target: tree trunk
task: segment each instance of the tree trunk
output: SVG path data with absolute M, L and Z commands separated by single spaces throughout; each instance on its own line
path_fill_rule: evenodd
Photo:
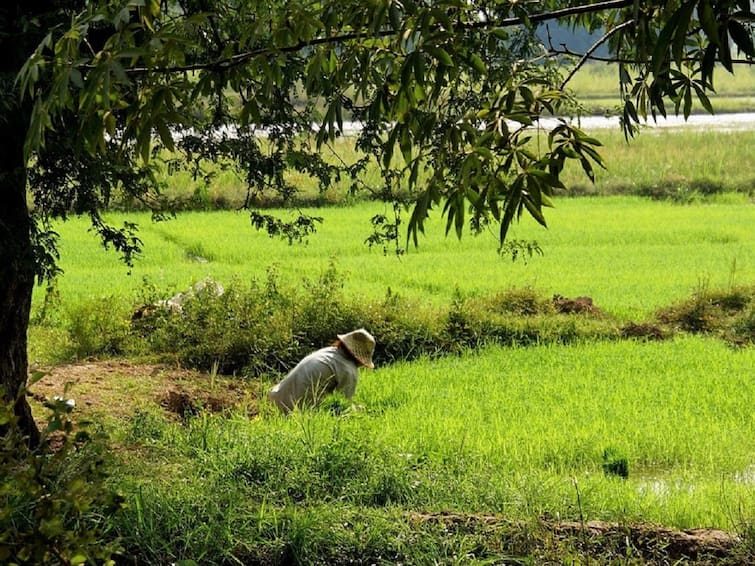
M 32 415 L 25 393 L 28 371 L 27 335 L 35 273 L 35 255 L 31 238 L 31 221 L 26 198 L 26 169 L 23 150 L 30 115 L 28 102 L 22 103 L 15 80 L 18 72 L 38 40 L 28 23 L 30 18 L 50 8 L 49 2 L 39 1 L 25 2 L 18 0 L 9 2 L 5 0 L 0 8 L 0 113 L 0 385 L 2 401 L 13 403 L 18 428 L 32 447 L 40 443 L 40 434 Z M 0 435 L 7 431 L 7 426 L 0 428 Z
M 18 129 L 18 115 L 24 113 L 18 113 L 12 117 L 0 114 L 0 214 L 0 386 L 3 390 L 3 401 L 13 401 L 19 428 L 33 446 L 39 443 L 39 434 L 24 392 L 28 374 L 27 336 L 35 269 L 30 233 L 30 219 L 26 201 L 26 175 L 23 158 L 23 144 L 25 129 Z

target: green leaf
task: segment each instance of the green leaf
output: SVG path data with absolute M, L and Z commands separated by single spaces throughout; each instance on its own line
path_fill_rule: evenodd
M 730 45 L 725 36 L 724 39 L 720 44 L 719 53 L 721 63 L 725 69 L 731 73 L 733 73 L 733 64 Z M 726 36 L 725 31 L 722 35 Z
M 710 0 L 702 0 L 699 4 L 697 11 L 700 23 L 709 41 L 714 44 L 720 47 L 721 45 L 718 31 L 719 25 L 716 19 L 711 5 Z
M 595 175 L 592 166 L 589 161 L 586 157 L 583 156 L 579 159 L 583 170 L 588 177 L 592 183 L 595 183 Z
M 105 130 L 111 136 L 115 134 L 116 125 L 116 121 L 115 117 L 111 111 L 107 111 L 103 116 L 103 126 Z
M 413 58 L 412 60 L 415 79 L 419 85 L 425 85 L 425 62 L 424 55 L 418 51 L 413 52 Z
M 499 243 L 503 244 L 509 229 L 514 219 L 515 214 L 521 203 L 523 184 L 523 179 L 519 175 L 509 187 L 509 193 L 506 198 L 506 202 L 503 216 L 501 220 L 499 236 Z
M 542 226 L 547 228 L 547 223 L 541 209 L 533 202 L 530 199 L 526 198 L 523 201 L 526 208 L 532 217 Z
M 472 65 L 477 71 L 483 75 L 487 73 L 487 67 L 480 56 L 473 52 L 470 57 L 470 61 Z
M 424 45 L 424 50 L 430 55 L 437 60 L 443 65 L 449 67 L 454 67 L 453 61 L 447 51 L 442 48 L 436 46 Z
M 424 221 L 428 216 L 428 211 L 431 207 L 430 193 L 429 189 L 422 192 L 417 198 L 407 228 L 407 236 L 412 238 L 415 246 L 418 246 L 418 232 L 424 233 Z
M 752 31 L 744 25 L 738 21 L 731 19 L 728 23 L 728 28 L 729 34 L 736 45 L 746 55 L 750 57 L 755 57 L 755 46 L 753 43 L 753 38 Z
M 340 98 L 334 101 L 336 123 L 338 126 L 340 132 L 343 132 L 343 125 L 342 106 Z
M 681 66 L 684 53 L 684 48 L 686 41 L 687 31 L 689 27 L 692 14 L 693 14 L 696 3 L 694 0 L 691 0 L 684 3 L 678 10 L 679 15 L 679 19 L 676 33 L 673 39 L 672 52 L 677 65 Z
M 672 16 L 661 31 L 656 42 L 652 55 L 653 72 L 656 76 L 660 73 L 665 63 L 670 44 L 678 25 L 680 16 L 677 10 Z
M 716 62 L 716 56 L 718 48 L 714 43 L 710 43 L 706 48 L 703 57 L 701 65 L 701 77 L 704 83 L 713 86 L 713 74 Z
M 408 167 L 411 163 L 412 159 L 412 154 L 413 146 L 410 129 L 406 126 L 401 128 L 401 133 L 399 139 L 399 145 L 404 161 Z
M 710 114 L 714 114 L 714 109 L 711 102 L 706 94 L 704 89 L 697 81 L 693 81 L 692 85 L 695 90 L 698 99 L 702 105 Z
M 395 31 L 400 31 L 402 26 L 401 25 L 401 13 L 399 8 L 396 2 L 391 2 L 389 9 L 389 17 L 391 24 L 392 29 Z
M 170 130 L 166 124 L 163 120 L 158 120 L 156 124 L 157 129 L 161 140 L 167 149 L 171 151 L 175 151 L 175 147 L 172 136 Z

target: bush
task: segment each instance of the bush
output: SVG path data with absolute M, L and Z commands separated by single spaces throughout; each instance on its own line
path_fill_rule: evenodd
M 65 326 L 70 337 L 70 343 L 72 347 L 72 356 L 79 359 L 102 354 L 107 355 L 117 355 L 126 352 L 128 348 L 130 329 L 126 313 L 128 308 L 114 297 L 99 297 L 82 301 L 68 309 Z
M 106 486 L 105 447 L 101 441 L 94 440 L 80 427 L 75 427 L 67 416 L 71 408 L 61 399 L 47 405 L 51 410 L 44 436 L 46 441 L 38 448 L 30 450 L 14 425 L 13 405 L 6 403 L 0 406 L 0 424 L 9 425 L 9 431 L 0 441 L 0 564 L 54 564 L 113 563 L 112 558 L 119 550 L 119 542 L 110 531 L 109 520 L 120 510 L 121 498 Z
M 357 304 L 348 302 L 343 296 L 341 276 L 332 262 L 316 281 L 304 280 L 300 291 L 294 299 L 295 305 L 292 324 L 298 340 L 300 356 L 331 343 L 336 339 L 336 335 L 366 326 L 362 311 Z
M 75 356 L 111 355 L 130 351 L 155 354 L 197 368 L 229 374 L 241 372 L 248 375 L 277 374 L 288 371 L 306 354 L 333 342 L 338 334 L 365 326 L 377 339 L 374 357 L 377 364 L 457 352 L 493 343 L 503 345 L 526 345 L 536 343 L 567 343 L 582 339 L 665 338 L 675 331 L 714 333 L 737 344 L 755 342 L 752 286 L 713 292 L 702 289 L 688 300 L 659 311 L 652 323 L 631 323 L 623 327 L 591 302 L 589 297 L 543 299 L 532 289 L 508 289 L 489 296 L 464 297 L 457 292 L 447 308 L 429 306 L 388 291 L 383 301 L 373 302 L 345 298 L 340 276 L 333 263 L 316 279 L 304 280 L 297 288 L 281 288 L 275 268 L 270 269 L 264 282 L 254 280 L 247 286 L 233 281 L 221 295 L 214 286 L 196 286 L 184 294 L 178 307 L 158 298 L 160 294 L 147 283 L 144 290 L 148 304 L 135 310 L 130 325 L 118 309 L 112 309 L 110 298 L 85 301 L 71 311 L 68 331 Z
M 141 319 L 136 328 L 143 333 L 150 349 L 157 353 L 170 353 L 183 363 L 206 370 L 215 366 L 221 373 L 232 373 L 244 370 L 256 374 L 283 369 L 294 357 L 292 351 L 295 347 L 290 323 L 293 306 L 290 297 L 279 291 L 275 272 L 271 270 L 264 285 L 254 280 L 247 289 L 236 282 L 230 284 L 221 295 L 208 287 L 187 295 L 180 310 L 158 309 Z
M 755 339 L 755 317 L 753 311 L 755 287 L 737 287 L 722 291 L 710 291 L 706 288 L 701 288 L 689 299 L 678 304 L 659 310 L 656 316 L 660 322 L 687 332 L 698 333 L 717 334 L 735 343 L 752 343 Z
M 376 304 L 366 304 L 361 307 L 365 324 L 375 336 L 377 342 L 374 355 L 375 364 L 383 364 L 401 360 L 410 360 L 425 355 L 434 355 L 443 351 L 443 346 L 439 339 L 442 328 L 442 317 L 438 310 L 425 307 L 417 302 L 408 300 L 393 292 L 389 289 L 383 301 Z

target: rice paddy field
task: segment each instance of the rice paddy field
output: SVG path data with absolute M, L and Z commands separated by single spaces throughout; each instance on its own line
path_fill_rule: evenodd
M 704 287 L 715 288 L 752 282 L 755 277 L 755 211 L 745 196 L 693 205 L 683 205 L 622 196 L 558 199 L 556 208 L 548 212 L 549 230 L 524 220 L 513 232 L 514 239 L 535 239 L 543 251 L 526 262 L 498 256 L 496 234 L 467 235 L 461 240 L 444 236 L 441 218 L 432 223 L 418 247 L 397 258 L 393 250 L 371 249 L 364 243 L 370 232 L 369 219 L 384 208 L 373 203 L 308 210 L 324 219 L 318 233 L 305 245 L 292 245 L 252 230 L 245 212 L 184 213 L 169 222 L 152 224 L 147 214 L 128 217 L 139 222 L 145 251 L 130 273 L 114 254 L 103 250 L 93 235 L 87 232 L 86 220 L 72 220 L 56 228 L 61 235 L 61 264 L 65 272 L 58 285 L 63 303 L 83 297 L 112 296 L 135 300 L 146 279 L 169 296 L 208 276 L 222 281 L 264 279 L 266 271 L 274 266 L 283 280 L 294 285 L 304 279 L 316 279 L 332 261 L 340 273 L 346 293 L 380 299 L 389 291 L 430 302 L 448 302 L 456 290 L 469 296 L 516 288 L 532 288 L 546 295 L 591 296 L 598 306 L 624 319 L 641 318 Z
M 750 407 L 755 390 L 751 372 L 755 356 L 752 349 L 734 351 L 715 339 L 683 338 L 663 343 L 601 343 L 523 348 L 492 348 L 462 356 L 395 364 L 363 374 L 357 396 L 360 410 L 333 411 L 341 405 L 282 417 L 264 403 L 253 420 L 240 413 L 222 417 L 205 414 L 181 423 L 167 422 L 153 411 L 141 411 L 124 432 L 139 460 L 125 459 L 120 470 L 132 503 L 117 527 L 130 540 L 138 540 L 146 556 L 174 559 L 203 556 L 211 563 L 231 563 L 229 556 L 241 557 L 293 547 L 298 562 L 343 561 L 345 555 L 390 562 L 479 564 L 525 558 L 508 547 L 493 549 L 475 538 L 474 528 L 431 535 L 437 545 L 430 544 L 410 516 L 500 517 L 529 524 L 534 534 L 540 521 L 605 521 L 622 525 L 649 524 L 683 529 L 713 527 L 745 535 L 755 512 L 753 465 L 755 421 Z M 649 563 L 631 553 L 623 556 L 620 563 Z M 576 554 L 574 563 L 590 563 L 589 554 Z
M 113 482 L 128 503 L 112 525 L 134 563 L 271 563 L 481 564 L 500 563 L 649 563 L 631 544 L 591 555 L 583 542 L 565 549 L 533 532 L 543 523 L 599 520 L 626 526 L 646 523 L 679 529 L 716 528 L 732 533 L 742 546 L 725 563 L 744 564 L 755 556 L 755 348 L 732 346 L 714 336 L 679 335 L 667 341 L 614 340 L 508 347 L 492 346 L 450 355 L 391 363 L 362 373 L 353 408 L 337 398 L 321 409 L 280 416 L 263 396 L 277 376 L 236 375 L 230 378 L 254 391 L 242 406 L 229 413 L 201 412 L 176 420 L 138 394 L 131 381 L 129 359 L 97 383 L 118 415 L 100 420 L 117 450 Z M 85 219 L 59 223 L 62 276 L 57 284 L 61 310 L 96 297 L 127 314 L 148 286 L 166 298 L 209 276 L 225 284 L 264 278 L 271 268 L 285 285 L 304 285 L 334 265 L 346 297 L 382 299 L 388 292 L 431 304 L 448 304 L 456 296 L 484 296 L 509 289 L 535 289 L 539 295 L 590 296 L 598 307 L 619 321 L 646 320 L 657 310 L 700 291 L 752 285 L 755 281 L 755 210 L 753 206 L 752 133 L 653 133 L 628 146 L 610 133 L 606 145 L 608 168 L 595 185 L 556 199 L 547 230 L 526 219 L 514 228 L 511 238 L 537 241 L 544 254 L 515 262 L 498 254 L 496 234 L 445 238 L 442 219 L 435 215 L 418 247 L 400 255 L 365 245 L 372 215 L 387 212 L 380 203 L 361 201 L 303 209 L 324 218 L 320 230 L 303 245 L 291 245 L 252 230 L 246 213 L 236 211 L 186 212 L 167 222 L 152 223 L 146 213 L 110 213 L 109 221 L 137 221 L 145 250 L 130 271 L 88 233 Z M 496 516 L 517 525 L 515 533 L 470 527 L 470 517 L 482 524 Z M 48 358 L 40 327 L 31 327 L 30 349 L 40 364 Z M 428 528 L 428 518 L 467 516 L 465 527 Z M 195 386 L 228 387 L 229 380 L 213 375 L 197 376 Z M 660 562 L 691 560 L 662 549 Z M 625 188 L 664 192 L 658 201 Z M 42 288 L 34 297 L 34 313 L 43 308 Z

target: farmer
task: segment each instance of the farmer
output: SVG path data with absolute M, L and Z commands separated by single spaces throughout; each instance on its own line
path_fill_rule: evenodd
M 304 358 L 289 372 L 287 376 L 270 391 L 269 397 L 283 413 L 288 413 L 296 407 L 317 406 L 325 396 L 337 390 L 342 392 L 350 401 L 355 393 L 359 375 L 358 368 L 362 366 L 374 369 L 372 358 L 375 346 L 375 338 L 363 328 L 341 335 L 337 335 L 338 339 L 334 344 L 311 353 Z

